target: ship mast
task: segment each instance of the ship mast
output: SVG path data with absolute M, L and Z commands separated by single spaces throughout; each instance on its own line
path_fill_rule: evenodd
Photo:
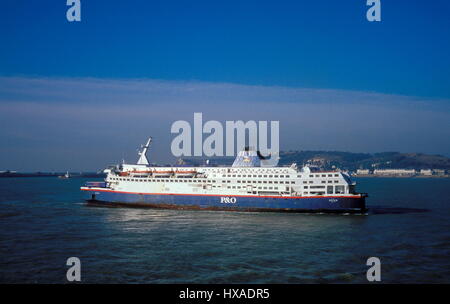
M 148 158 L 147 160 L 146 154 L 152 140 L 152 137 L 149 137 L 146 144 L 143 146 L 141 146 L 141 151 L 138 152 L 138 155 L 140 155 L 140 157 L 137 163 L 139 165 L 149 165 Z

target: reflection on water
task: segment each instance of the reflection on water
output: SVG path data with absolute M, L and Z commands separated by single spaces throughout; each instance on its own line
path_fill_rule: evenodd
M 319 283 L 323 282 L 364 283 L 367 257 L 376 256 L 382 260 L 382 281 L 387 282 L 448 282 L 450 277 L 450 202 L 446 192 L 450 184 L 450 180 L 378 179 L 359 179 L 361 191 L 370 192 L 368 215 L 265 213 L 91 207 L 83 202 L 78 187 L 85 181 L 77 179 L 62 181 L 56 179 L 30 178 L 12 183 L 6 179 L 0 181 L 0 282 L 24 282 L 65 283 L 66 257 L 76 256 L 81 259 L 83 267 L 82 280 L 88 282 L 116 283 L 123 282 L 162 283 Z
M 128 229 L 143 231 L 155 229 L 161 225 L 166 229 L 173 227 L 193 228 L 198 227 L 205 229 L 216 230 L 226 232 L 234 231 L 243 234 L 251 233 L 254 234 L 260 232 L 264 233 L 268 230 L 275 230 L 280 233 L 289 232 L 313 233 L 319 231 L 324 231 L 338 227 L 349 225 L 360 225 L 365 217 L 352 214 L 330 214 L 304 213 L 300 214 L 288 213 L 244 212 L 210 211 L 159 209 L 144 208 L 146 209 L 120 207 L 120 208 L 109 209 L 105 214 L 104 220 L 104 224 L 117 229 Z M 346 220 L 332 220 L 336 219 L 348 215 L 352 216 Z

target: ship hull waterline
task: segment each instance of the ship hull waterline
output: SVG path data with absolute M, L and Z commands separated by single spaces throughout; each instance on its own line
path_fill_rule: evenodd
M 365 204 L 365 199 L 366 195 L 362 194 L 355 195 L 335 196 L 319 196 L 299 197 L 277 196 L 265 196 L 213 195 L 191 194 L 170 194 L 148 193 L 136 193 L 102 189 L 82 188 L 85 193 L 85 199 L 89 204 L 99 206 L 106 206 L 148 208 L 189 210 L 209 210 L 232 211 L 265 212 L 284 212 L 307 213 L 365 213 L 367 210 Z

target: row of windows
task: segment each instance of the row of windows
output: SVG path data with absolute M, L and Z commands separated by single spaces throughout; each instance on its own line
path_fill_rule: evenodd
M 244 177 L 273 178 L 293 178 L 296 176 L 289 175 L 285 175 L 255 174 L 222 174 L 222 177 L 234 177 L 232 178 L 239 177 Z M 319 177 L 339 177 L 339 173 L 329 173 L 327 174 L 310 174 L 309 176 L 310 178 Z M 147 177 L 144 175 L 140 175 L 142 176 L 134 176 L 137 177 Z M 301 175 L 297 175 L 297 178 L 301 178 Z M 170 174 L 169 172 L 166 174 Z
M 110 180 L 125 181 L 147 182 L 190 182 L 194 181 L 198 183 L 214 183 L 217 181 L 213 180 L 204 180 L 180 179 L 145 179 L 125 178 L 110 178 Z
M 130 181 L 135 182 L 133 181 L 142 182 L 190 182 L 194 180 L 190 179 L 152 179 L 130 178 L 110 178 L 110 180 L 116 181 Z M 295 181 L 252 181 L 238 180 L 237 183 L 248 184 L 285 184 L 295 184 Z M 205 180 L 207 179 L 199 180 L 196 179 L 195 182 L 200 183 L 216 183 L 216 180 Z M 308 183 L 312 185 L 313 181 L 303 181 L 303 185 Z M 231 183 L 231 180 L 222 180 L 221 183 Z M 334 183 L 339 183 L 339 180 L 334 180 Z M 333 181 L 329 179 L 328 183 L 333 183 Z M 328 181 L 321 181 L 322 183 L 326 183 Z M 321 188 L 326 186 L 316 186 Z M 315 187 L 315 186 L 311 186 L 311 188 Z
M 333 176 L 334 175 L 334 177 L 340 177 L 338 176 L 340 175 L 336 173 L 334 174 L 310 174 L 309 176 L 310 178 L 317 177 L 333 177 Z
M 262 175 L 250 174 L 246 175 L 246 174 L 241 175 L 239 174 L 223 174 L 222 177 L 257 177 L 262 178 L 260 177 L 269 178 L 288 178 L 291 176 L 289 175 L 266 175 L 260 174 Z M 299 174 L 297 177 L 301 177 Z
M 333 183 L 333 180 L 327 180 L 329 181 L 323 180 L 321 182 L 322 184 L 329 183 Z M 315 182 L 313 181 L 309 180 L 311 181 L 303 181 L 303 184 L 309 184 L 307 183 L 311 184 Z M 339 180 L 334 180 L 334 183 L 339 183 Z
M 280 188 L 276 187 L 264 187 L 261 186 L 257 187 L 258 189 L 271 190 L 277 190 Z M 242 186 L 227 186 L 227 189 L 245 189 L 245 187 L 244 186 L 240 187 Z
M 326 193 L 329 194 L 344 194 L 345 192 L 345 186 L 341 185 L 332 186 L 328 185 L 329 186 L 310 186 L 309 188 L 312 190 L 309 194 L 321 194 L 325 194 L 325 187 L 326 189 Z M 307 189 L 308 187 L 308 186 L 304 186 L 304 189 Z M 308 192 L 304 192 L 304 194 L 308 194 L 309 193 Z
M 252 181 L 238 180 L 237 183 L 246 183 L 250 184 L 251 183 L 255 184 L 257 183 L 270 184 L 274 183 L 272 184 L 295 184 L 295 181 Z M 222 183 L 228 183 L 232 182 L 230 180 L 226 181 L 222 180 Z
M 110 180 L 125 181 L 151 182 L 188 182 L 192 181 L 206 183 L 214 183 L 217 181 L 215 180 L 202 180 L 184 179 L 180 180 L 176 179 L 151 179 L 129 178 L 110 178 Z M 244 183 L 252 184 L 261 183 L 268 184 L 266 183 L 273 184 L 271 183 L 278 184 L 295 184 L 295 181 L 252 181 L 238 180 L 237 183 L 241 183 L 246 184 Z M 225 183 L 231 183 L 231 180 L 223 180 L 220 182 Z

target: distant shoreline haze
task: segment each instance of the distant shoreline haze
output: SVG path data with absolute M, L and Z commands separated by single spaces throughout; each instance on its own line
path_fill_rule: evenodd
M 404 153 L 396 152 L 366 153 L 358 153 L 335 151 L 281 151 L 279 166 L 287 166 L 297 162 L 298 168 L 306 164 L 317 166 L 323 169 L 337 169 L 355 171 L 358 169 L 388 169 L 392 168 L 401 169 L 439 169 L 450 170 L 450 158 L 442 155 L 433 155 L 421 153 Z M 69 164 L 67 170 L 60 170 L 56 171 L 48 170 L 34 171 L 30 170 L 26 171 L 15 170 L 11 168 L 3 168 L 0 172 L 0 176 L 5 176 L 5 174 L 29 174 L 35 176 L 53 176 L 64 175 L 68 170 L 70 174 L 77 176 L 102 176 L 102 170 L 108 166 L 122 163 L 119 161 L 108 164 L 103 168 L 85 171 L 71 170 Z M 169 163 L 164 162 L 158 163 L 150 161 L 151 165 L 162 166 L 197 166 L 204 165 L 208 159 L 211 166 L 231 166 L 235 157 L 182 157 L 177 160 Z

